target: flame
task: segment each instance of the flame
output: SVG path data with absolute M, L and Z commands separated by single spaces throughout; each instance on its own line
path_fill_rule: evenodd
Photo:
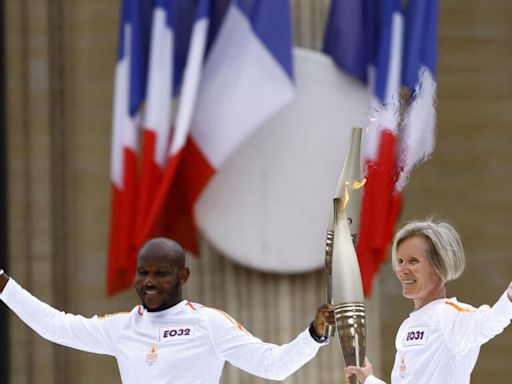
M 350 198 L 349 195 L 349 189 L 354 190 L 356 190 L 362 188 L 366 183 L 367 179 L 365 177 L 363 180 L 359 181 L 355 180 L 351 181 L 345 181 L 344 195 L 343 200 L 343 209 L 345 209 L 347 205 Z
M 362 188 L 366 183 L 367 179 L 365 177 L 363 180 L 359 181 L 355 180 L 352 182 L 352 186 L 351 189 L 356 190 Z

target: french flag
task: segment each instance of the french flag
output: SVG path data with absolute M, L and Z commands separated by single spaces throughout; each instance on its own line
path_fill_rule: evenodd
M 140 247 L 149 237 L 162 235 L 172 237 L 169 229 L 175 219 L 168 209 L 177 209 L 169 199 L 169 191 L 174 182 L 177 170 L 183 156 L 184 149 L 190 129 L 192 116 L 195 106 L 199 84 L 202 74 L 208 36 L 210 0 L 174 0 L 168 1 L 158 0 L 154 11 L 153 28 L 149 69 L 147 104 L 145 114 L 146 119 L 141 177 L 141 192 L 138 207 L 138 217 L 134 235 L 136 247 Z
M 437 0 L 417 0 L 410 3 L 406 14 L 407 23 L 406 25 L 402 81 L 412 95 L 406 112 L 402 129 L 398 159 L 400 166 L 400 174 L 397 183 L 397 190 L 401 191 L 407 182 L 410 172 L 414 167 L 430 157 L 434 151 L 435 143 L 436 110 L 435 106 L 436 94 L 437 35 L 438 27 L 439 4 Z
M 157 233 L 156 229 L 160 226 L 163 234 L 177 240 L 190 251 L 198 254 L 198 241 L 194 215 L 194 205 L 209 180 L 239 146 L 268 119 L 288 103 L 294 96 L 291 50 L 291 28 L 289 2 L 285 0 L 239 0 L 235 1 L 215 1 L 210 8 L 210 24 L 204 62 L 200 76 L 191 81 L 190 102 L 179 106 L 175 133 L 173 137 L 165 172 L 165 180 L 157 191 L 145 225 L 136 240 L 139 244 Z M 188 89 L 184 82 L 181 99 Z M 179 130 L 180 118 L 183 124 L 183 130 Z
M 363 154 L 367 180 L 363 194 L 357 250 L 365 294 L 370 295 L 374 276 L 386 255 L 402 205 L 402 190 L 413 167 L 433 153 L 435 138 L 435 110 L 433 102 L 435 97 L 435 72 L 437 41 L 437 25 L 438 9 L 437 0 L 411 1 L 405 7 L 400 0 L 333 0 L 324 43 L 324 51 L 331 55 L 340 68 L 359 78 L 367 84 L 372 96 L 372 110 L 369 124 L 365 132 Z M 401 94 L 402 84 L 415 90 L 410 98 L 403 98 Z M 401 104 L 405 105 L 405 116 L 401 116 Z
M 135 270 L 136 254 L 142 243 L 137 241 L 137 237 L 143 230 L 155 200 L 155 192 L 161 189 L 169 174 L 168 161 L 177 163 L 188 133 L 190 118 L 201 72 L 207 38 L 209 0 L 139 0 L 124 2 L 122 6 L 122 21 L 121 42 L 122 51 L 116 72 L 112 152 L 113 157 L 112 177 L 114 181 L 120 171 L 126 179 L 121 188 L 114 188 L 107 281 L 107 292 L 111 294 L 131 286 Z M 127 147 L 123 166 L 119 166 L 118 149 Z M 142 131 L 143 140 L 142 155 L 138 158 L 138 139 Z M 151 231 L 159 234 L 163 229 L 159 221 Z M 125 54 L 127 44 L 135 45 L 131 55 Z M 127 112 L 126 99 L 136 106 Z M 131 35 L 126 35 L 126 24 Z M 129 118 L 122 117 L 129 113 Z M 128 145 L 123 144 L 123 140 L 127 141 Z M 136 171 L 140 164 L 140 172 Z
M 141 127 L 141 109 L 145 98 L 147 66 L 147 50 L 149 38 L 150 5 L 147 1 L 133 0 L 124 0 L 122 4 L 119 37 L 118 55 L 115 74 L 113 109 L 111 166 L 112 202 L 107 271 L 107 290 L 110 295 L 120 287 L 130 286 L 132 282 L 135 266 L 133 243 L 126 240 L 131 238 L 134 219 L 138 185 L 137 174 L 138 139 Z
M 194 205 L 209 180 L 239 146 L 260 126 L 294 97 L 290 10 L 288 0 L 215 0 L 125 0 L 122 5 L 119 57 L 116 69 L 112 150 L 112 169 L 113 197 L 109 252 L 107 289 L 109 294 L 131 286 L 134 275 L 137 249 L 148 239 L 155 236 L 171 236 L 192 252 L 199 253 L 194 216 Z M 143 142 L 139 159 L 139 135 Z
M 144 118 L 143 119 L 143 142 L 140 179 L 140 191 L 137 202 L 137 215 L 134 224 L 139 227 L 146 218 L 146 213 L 151 207 L 154 192 L 159 186 L 163 177 L 167 154 L 167 150 L 172 128 L 173 99 L 176 88 L 174 77 L 174 58 L 175 36 L 173 25 L 173 10 L 171 1 L 155 0 L 153 4 L 150 46 L 149 47 L 149 55 L 147 89 Z

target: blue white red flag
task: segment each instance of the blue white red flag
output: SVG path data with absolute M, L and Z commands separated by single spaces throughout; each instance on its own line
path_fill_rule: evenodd
M 186 143 L 179 155 L 181 159 L 178 165 L 173 159 L 178 155 L 171 156 L 167 168 L 167 174 L 173 173 L 158 192 L 145 229 L 139 238 L 139 242 L 146 238 L 155 225 L 158 216 L 164 211 L 167 216 L 165 234 L 177 240 L 188 249 L 197 253 L 198 249 L 194 216 L 194 206 L 203 189 L 216 171 L 243 142 L 261 125 L 293 98 L 294 90 L 292 75 L 290 13 L 288 0 L 272 1 L 237 0 L 232 2 L 217 1 L 212 8 L 207 52 L 194 104 L 184 118 L 190 125 L 190 134 Z
M 107 280 L 107 290 L 110 295 L 121 287 L 127 287 L 132 283 L 135 264 L 133 244 L 126 240 L 131 237 L 131 227 L 135 217 L 135 207 L 137 196 L 137 170 L 138 140 L 140 128 L 141 108 L 145 97 L 147 66 L 147 50 L 149 38 L 149 23 L 150 5 L 149 1 L 131 0 L 124 0 L 122 4 L 118 54 L 115 75 L 113 110 L 111 166 L 112 197 L 111 220 L 108 255 Z
M 149 55 L 145 53 L 138 58 L 148 63 L 146 89 L 144 80 L 139 105 L 145 100 L 145 108 L 142 116 L 144 141 L 140 176 L 135 172 L 137 160 L 137 142 L 132 143 L 130 159 L 134 186 L 139 180 L 139 192 L 120 210 L 131 214 L 122 223 L 128 228 L 114 237 L 116 226 L 111 226 L 111 248 L 120 243 L 124 253 L 109 253 L 109 293 L 130 286 L 135 264 L 135 252 L 148 238 L 159 235 L 171 236 L 191 251 L 198 251 L 193 209 L 196 201 L 209 180 L 236 149 L 259 127 L 293 98 L 294 92 L 291 51 L 291 33 L 289 1 L 285 0 L 215 0 L 153 0 L 150 15 L 146 20 L 151 21 L 151 40 L 145 39 Z M 119 267 L 119 262 L 124 256 L 131 269 L 130 279 L 111 280 Z M 144 4 L 149 2 L 131 0 L 122 4 Z M 132 131 L 138 134 L 139 123 Z M 119 78 L 116 74 L 116 96 Z
M 366 130 L 363 151 L 367 180 L 362 200 L 360 226 L 357 247 L 365 294 L 370 295 L 374 275 L 385 258 L 388 246 L 391 241 L 402 203 L 401 191 L 406 183 L 410 171 L 417 163 L 430 155 L 434 147 L 435 110 L 433 101 L 435 96 L 435 72 L 437 41 L 437 25 L 438 9 L 437 0 L 410 1 L 405 5 L 399 0 L 333 0 L 325 37 L 324 51 L 331 55 L 340 68 L 365 81 L 372 94 L 372 111 L 369 125 Z M 402 84 L 416 90 L 408 101 L 400 97 Z M 405 103 L 404 125 L 400 125 L 401 103 Z
M 401 191 L 407 182 L 409 174 L 413 167 L 429 157 L 433 152 L 435 145 L 435 134 L 436 112 L 435 106 L 436 86 L 437 40 L 439 6 L 437 0 L 417 0 L 409 3 L 406 15 L 406 24 L 403 67 L 402 81 L 412 94 L 412 98 L 408 107 L 402 128 L 399 155 L 399 160 L 401 171 L 397 185 L 397 189 Z
M 170 236 L 169 227 L 176 219 L 169 209 L 169 189 L 175 181 L 176 173 L 182 157 L 190 127 L 191 116 L 194 110 L 198 87 L 202 73 L 208 35 L 210 0 L 157 0 L 155 4 L 148 81 L 148 95 L 145 116 L 146 120 L 141 177 L 141 191 L 138 208 L 138 218 L 135 229 L 134 239 L 137 249 L 150 237 L 160 235 Z

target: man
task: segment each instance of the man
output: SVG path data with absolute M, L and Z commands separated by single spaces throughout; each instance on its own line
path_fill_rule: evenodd
M 328 343 L 322 332 L 325 324 L 334 324 L 333 306 L 323 305 L 318 309 L 314 320 L 308 328 L 289 343 L 282 346 L 265 343 L 253 336 L 227 314 L 222 311 L 189 302 L 182 297 L 182 286 L 188 279 L 191 270 L 185 265 L 185 254 L 180 245 L 166 238 L 157 238 L 149 241 L 139 251 L 134 285 L 142 304 L 135 307 L 131 312 L 101 317 L 86 318 L 60 312 L 35 298 L 1 270 L 0 277 L 0 298 L 28 325 L 43 337 L 56 343 L 85 351 L 116 356 L 122 380 L 126 384 L 145 382 L 149 383 L 198 384 L 219 382 L 225 360 L 254 375 L 273 380 L 283 380 L 315 356 L 320 346 Z

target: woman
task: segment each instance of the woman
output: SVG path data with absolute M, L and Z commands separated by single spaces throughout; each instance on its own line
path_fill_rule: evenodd
M 470 376 L 478 357 L 480 346 L 504 330 L 512 318 L 512 283 L 493 307 L 483 306 L 477 309 L 454 298 L 447 299 L 445 284 L 461 275 L 465 265 L 465 256 L 459 236 L 454 228 L 447 223 L 427 220 L 410 222 L 401 229 L 395 236 L 392 247 L 392 260 L 393 268 L 401 284 L 403 296 L 414 301 L 414 310 L 400 327 L 396 337 L 396 355 L 391 377 L 391 383 L 438 384 L 442 383 L 461 384 L 470 382 Z M 361 384 L 380 384 L 385 383 L 373 376 L 371 365 L 367 359 L 364 367 L 347 366 L 346 375 L 355 374 Z

